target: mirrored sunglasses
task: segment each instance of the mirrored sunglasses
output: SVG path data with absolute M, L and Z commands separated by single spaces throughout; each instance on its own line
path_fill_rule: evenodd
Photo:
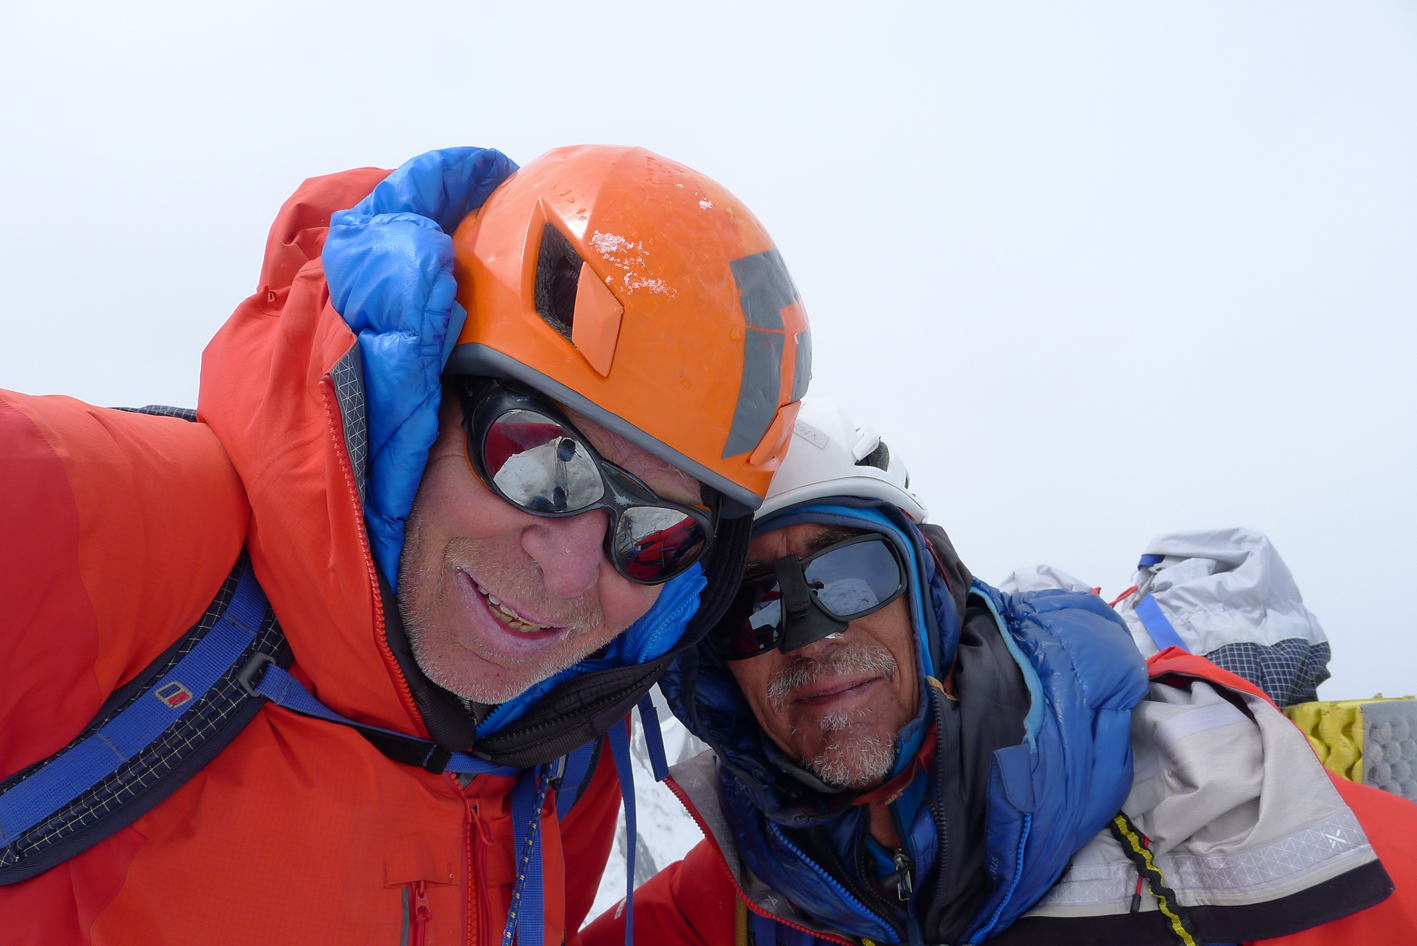
M 715 510 L 660 499 L 648 485 L 625 469 L 603 459 L 553 402 L 510 382 L 474 378 L 460 388 L 467 437 L 466 456 L 475 475 L 504 501 L 534 516 L 553 518 L 573 516 L 604 508 L 611 516 L 604 543 L 605 553 L 618 572 L 632 582 L 648 585 L 663 583 L 686 571 L 712 544 L 716 517 Z
M 848 622 L 885 608 L 905 591 L 907 584 L 906 572 L 895 545 L 884 535 L 872 534 L 849 538 L 799 561 L 812 603 L 837 621 Z M 783 593 L 776 570 L 780 562 L 761 571 L 749 573 L 725 616 L 706 639 L 713 651 L 726 660 L 748 659 L 781 646 L 786 631 L 782 605 Z

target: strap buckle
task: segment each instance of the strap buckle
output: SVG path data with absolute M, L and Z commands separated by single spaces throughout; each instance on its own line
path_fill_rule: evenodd
M 264 667 L 268 664 L 277 664 L 276 658 L 269 654 L 259 651 L 252 654 L 234 677 L 235 682 L 250 696 L 264 696 L 255 689 L 259 684 L 259 678 L 264 677 Z

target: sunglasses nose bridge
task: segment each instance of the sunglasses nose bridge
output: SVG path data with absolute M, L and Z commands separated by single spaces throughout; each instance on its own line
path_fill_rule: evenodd
M 802 649 L 832 634 L 844 633 L 848 628 L 848 624 L 833 617 L 815 603 L 797 555 L 793 554 L 779 559 L 773 564 L 781 595 L 783 633 L 779 649 L 785 654 Z

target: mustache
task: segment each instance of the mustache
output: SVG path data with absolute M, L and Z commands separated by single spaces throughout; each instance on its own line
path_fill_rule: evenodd
M 799 659 L 789 666 L 778 671 L 770 678 L 767 688 L 767 698 L 779 711 L 788 703 L 792 694 L 826 676 L 841 676 L 858 673 L 894 679 L 898 671 L 898 664 L 886 648 L 877 644 L 853 643 L 829 651 L 819 659 Z
M 606 621 L 596 588 L 591 588 L 573 598 L 563 598 L 547 591 L 541 579 L 540 569 L 534 566 L 508 564 L 504 556 L 493 550 L 483 548 L 476 542 L 454 541 L 446 547 L 442 563 L 445 576 L 456 570 L 464 572 L 499 598 L 521 603 L 550 625 L 566 628 L 571 638 L 601 628 Z

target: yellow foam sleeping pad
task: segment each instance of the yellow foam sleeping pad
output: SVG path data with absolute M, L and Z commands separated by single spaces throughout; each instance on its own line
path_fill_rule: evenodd
M 1417 795 L 1417 701 L 1412 697 L 1385 699 L 1379 695 L 1371 700 L 1325 701 L 1298 704 L 1285 708 L 1284 712 L 1305 734 L 1321 762 L 1329 770 L 1350 781 L 1371 785 L 1411 798 Z

